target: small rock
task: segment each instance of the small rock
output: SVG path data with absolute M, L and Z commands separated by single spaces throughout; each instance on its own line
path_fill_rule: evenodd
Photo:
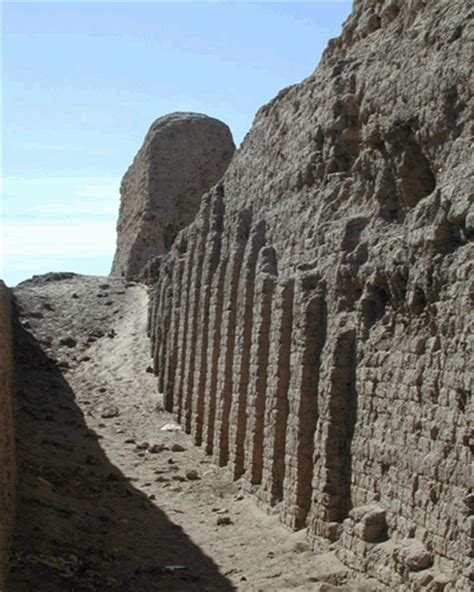
M 97 389 L 99 393 L 103 393 L 107 391 L 106 387 L 101 387 Z
M 188 570 L 188 567 L 184 565 L 166 565 L 168 566 L 164 566 L 163 570 L 165 573 L 169 573 L 173 574 L 178 571 Z
M 171 458 L 167 461 L 171 466 L 171 464 L 175 464 L 175 461 Z
M 44 487 L 51 489 L 53 488 L 53 486 L 50 482 L 45 479 L 41 477 L 37 477 L 37 479 L 38 483 Z
M 108 338 L 109 337 L 110 338 L 114 338 L 116 335 L 115 329 L 114 331 L 113 329 L 111 330 L 107 333 Z
M 421 542 L 415 539 L 409 539 L 401 543 L 401 547 L 399 551 L 399 560 L 408 567 L 409 571 L 418 571 L 426 569 L 431 566 L 433 562 L 431 554 Z
M 193 469 L 186 471 L 186 476 L 188 480 L 199 480 L 200 478 L 200 477 L 197 471 Z
M 159 453 L 163 451 L 163 445 L 157 444 L 150 446 L 149 449 L 148 449 L 150 453 Z
M 128 444 L 135 444 L 136 442 L 135 438 L 129 438 L 125 440 L 125 443 Z
M 182 452 L 186 451 L 186 448 L 177 443 L 176 443 L 171 447 L 171 451 L 176 452 Z
M 106 523 L 112 522 L 109 516 L 102 514 L 98 516 L 98 518 L 101 522 Z
M 77 341 L 72 337 L 68 336 L 59 340 L 60 345 L 63 345 L 70 348 L 74 347 L 77 345 Z
M 151 494 L 147 497 L 151 500 L 155 500 L 156 498 L 155 494 Z
M 89 332 L 89 335 L 93 337 L 99 338 L 104 336 L 104 331 L 98 328 L 96 328 Z
M 149 449 L 150 445 L 148 442 L 144 442 L 137 444 L 137 449 L 141 450 L 145 450 Z
M 103 409 L 101 416 L 103 418 L 111 418 L 118 417 L 120 414 L 119 408 L 115 406 L 111 406 Z
M 78 293 L 72 293 L 71 297 L 74 299 L 78 299 L 80 297 L 76 294 Z
M 182 427 L 174 423 L 168 423 L 166 424 L 160 428 L 160 431 L 166 431 L 171 432 L 180 431 Z

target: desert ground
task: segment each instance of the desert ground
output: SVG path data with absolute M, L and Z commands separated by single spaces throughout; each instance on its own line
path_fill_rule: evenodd
M 283 591 L 378 590 L 373 583 L 348 572 L 323 540 L 313 550 L 307 542 L 305 531 L 292 532 L 280 524 L 277 515 L 269 515 L 231 479 L 225 469 L 215 466 L 180 428 L 170 431 L 161 429 L 175 421 L 164 409 L 151 366 L 150 347 L 146 332 L 148 298 L 147 287 L 115 278 L 83 276 L 72 274 L 47 274 L 22 283 L 13 291 L 18 320 L 15 324 L 16 426 L 19 481 L 17 523 L 10 576 L 7 585 L 8 592 L 61 592 L 116 590 L 123 591 Z

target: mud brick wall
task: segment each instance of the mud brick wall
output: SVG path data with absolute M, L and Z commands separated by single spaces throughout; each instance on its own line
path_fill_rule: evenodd
M 12 356 L 11 315 L 10 292 L 4 283 L 0 281 L 0 587 L 2 591 L 7 574 L 9 543 L 13 528 L 15 503 L 15 459 L 12 408 Z
M 337 554 L 349 565 L 378 579 L 382 588 L 468 590 L 471 584 L 474 497 L 470 473 L 473 447 L 472 407 L 472 280 L 474 276 L 472 166 L 472 5 L 466 1 L 384 1 L 359 0 L 340 37 L 331 41 L 316 72 L 303 82 L 285 90 L 259 111 L 250 132 L 219 184 L 203 197 L 197 219 L 181 233 L 161 264 L 159 278 L 153 288 L 149 327 L 159 384 L 167 407 L 220 466 L 227 466 L 244 487 L 293 529 L 307 528 L 309 539 L 321 537 L 337 542 Z
M 195 218 L 201 195 L 216 183 L 224 173 L 236 149 L 228 126 L 219 120 L 197 113 L 175 112 L 159 118 L 152 124 L 140 149 L 122 180 L 120 191 L 121 195 L 120 211 L 117 226 L 117 247 L 112 267 L 111 274 L 138 279 L 145 283 L 152 284 L 158 274 L 162 255 L 168 252 L 177 234 Z

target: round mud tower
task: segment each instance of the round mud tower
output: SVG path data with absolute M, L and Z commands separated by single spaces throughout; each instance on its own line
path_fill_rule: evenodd
M 235 151 L 235 147 L 230 130 L 223 122 L 205 115 L 193 113 L 175 113 L 156 119 L 145 137 L 144 143 L 122 180 L 121 189 L 121 202 L 117 230 L 117 246 L 111 273 L 129 278 L 137 277 L 144 266 L 150 259 L 168 252 L 178 232 L 192 222 L 198 210 L 201 198 L 224 174 Z

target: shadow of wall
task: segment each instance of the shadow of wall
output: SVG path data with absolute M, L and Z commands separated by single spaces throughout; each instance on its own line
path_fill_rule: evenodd
M 20 592 L 38 589 L 42 592 L 63 592 L 116 590 L 121 591 L 229 591 L 235 588 L 220 574 L 216 565 L 155 505 L 131 484 L 117 468 L 110 463 L 100 445 L 100 436 L 87 427 L 83 414 L 75 402 L 74 392 L 55 363 L 47 357 L 34 337 L 15 320 L 14 325 L 15 394 L 15 416 L 18 464 L 18 505 L 10 574 L 7 584 L 7 592 Z M 185 565 L 188 569 L 175 571 L 165 568 L 171 565 Z

